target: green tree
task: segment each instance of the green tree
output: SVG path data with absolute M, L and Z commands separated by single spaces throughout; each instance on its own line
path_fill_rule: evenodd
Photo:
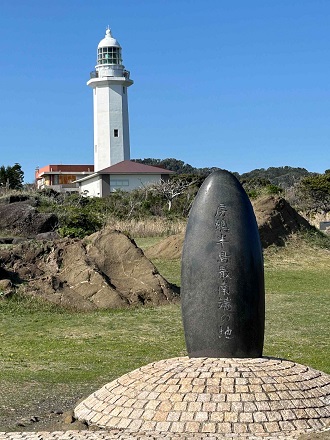
M 323 174 L 319 174 L 302 179 L 298 187 L 300 193 L 303 200 L 303 205 L 305 205 L 305 208 L 315 210 L 320 210 L 327 213 L 330 209 L 330 173 L 325 173 Z
M 16 163 L 12 166 L 7 166 L 6 168 L 3 164 L 0 168 L 0 185 L 9 189 L 22 189 L 23 185 L 24 175 L 24 173 L 21 168 L 21 164 Z

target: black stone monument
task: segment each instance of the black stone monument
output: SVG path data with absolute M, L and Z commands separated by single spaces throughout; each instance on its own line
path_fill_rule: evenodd
M 262 356 L 264 333 L 265 298 L 264 289 L 263 257 L 257 224 L 250 200 L 236 177 L 229 172 L 220 170 L 213 173 L 205 180 L 196 197 L 188 221 L 182 256 L 181 291 L 182 313 L 188 357 L 198 357 L 253 358 Z

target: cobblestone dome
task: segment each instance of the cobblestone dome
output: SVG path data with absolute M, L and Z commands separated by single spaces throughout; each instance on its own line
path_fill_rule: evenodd
M 330 376 L 320 371 L 290 361 L 270 358 L 244 359 L 187 358 L 181 357 L 148 364 L 109 383 L 91 395 L 76 407 L 75 414 L 77 418 L 102 428 L 121 429 L 125 432 L 163 432 L 193 436 L 199 433 L 246 436 L 274 436 L 279 438 L 284 434 L 324 430 L 329 425 L 330 407 Z

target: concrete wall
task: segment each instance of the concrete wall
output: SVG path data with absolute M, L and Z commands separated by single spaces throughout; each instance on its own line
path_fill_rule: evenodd
M 99 175 L 87 180 L 80 183 L 80 192 L 88 191 L 87 196 L 96 197 L 104 197 L 110 194 L 110 192 L 114 192 L 120 190 L 128 192 L 141 187 L 160 182 L 161 175 L 145 175 L 141 174 L 137 175 L 113 175 L 105 174 L 103 175 Z
M 98 175 L 80 183 L 80 192 L 83 193 L 87 190 L 87 196 L 94 197 L 101 197 L 101 176 Z

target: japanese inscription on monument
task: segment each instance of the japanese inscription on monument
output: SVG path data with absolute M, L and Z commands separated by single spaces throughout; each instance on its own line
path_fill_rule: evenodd
M 216 242 L 219 246 L 218 255 L 217 254 L 218 270 L 219 283 L 218 290 L 218 307 L 220 314 L 219 339 L 220 338 L 224 337 L 229 340 L 232 336 L 232 314 L 233 310 L 230 286 L 230 279 L 229 264 L 230 256 L 228 253 L 228 245 L 230 229 L 229 229 L 226 216 L 227 212 L 227 207 L 223 204 L 218 205 L 215 215 L 215 222 Z

